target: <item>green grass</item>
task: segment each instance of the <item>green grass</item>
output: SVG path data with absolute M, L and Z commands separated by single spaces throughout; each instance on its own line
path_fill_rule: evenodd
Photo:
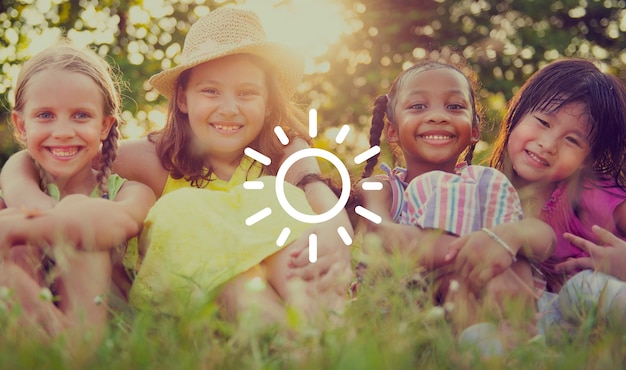
M 582 327 L 571 335 L 547 344 L 540 342 L 523 343 L 500 358 L 483 359 L 472 351 L 458 348 L 451 326 L 440 309 L 434 308 L 428 291 L 406 288 L 402 281 L 408 270 L 402 258 L 388 260 L 387 268 L 394 273 L 374 274 L 371 281 L 366 281 L 355 300 L 351 301 L 344 315 L 344 325 L 322 324 L 319 328 L 298 329 L 289 333 L 275 329 L 261 329 L 253 316 L 237 325 L 218 319 L 216 305 L 209 305 L 195 315 L 178 320 L 141 313 L 123 313 L 112 316 L 105 340 L 94 348 L 95 352 L 78 365 L 68 359 L 61 342 L 44 345 L 33 340 L 16 325 L 16 316 L 19 312 L 5 313 L 0 321 L 4 334 L 0 342 L 0 369 L 265 369 L 504 369 L 622 369 L 626 361 L 626 333 L 609 327 L 590 316 Z

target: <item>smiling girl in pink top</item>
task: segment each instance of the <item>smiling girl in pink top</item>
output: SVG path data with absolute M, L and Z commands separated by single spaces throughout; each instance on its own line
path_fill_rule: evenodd
M 626 285 L 613 277 L 626 280 L 625 268 L 616 261 L 626 262 L 626 158 L 625 154 L 626 132 L 626 88 L 618 78 L 601 71 L 589 60 L 566 59 L 551 63 L 537 72 L 528 80 L 511 101 L 491 159 L 491 164 L 507 173 L 520 194 L 525 212 L 528 216 L 541 218 L 555 229 L 557 244 L 554 254 L 540 265 L 548 280 L 548 291 L 554 293 L 563 292 L 555 308 L 570 319 L 577 320 L 573 312 L 580 311 L 579 298 L 588 303 L 594 301 L 601 306 L 601 314 L 617 308 L 623 315 L 626 300 L 611 308 L 617 294 L 626 296 Z M 595 269 L 615 276 L 590 273 Z M 581 292 L 590 299 L 583 299 Z

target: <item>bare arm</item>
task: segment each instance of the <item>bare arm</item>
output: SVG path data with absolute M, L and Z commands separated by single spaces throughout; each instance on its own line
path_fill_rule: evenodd
M 378 224 L 364 219 L 367 224 L 367 231 L 379 234 L 382 240 L 384 249 L 389 253 L 398 252 L 405 256 L 409 256 L 416 259 L 417 264 L 430 270 L 438 268 L 450 263 L 446 256 L 448 252 L 447 245 L 458 237 L 434 229 L 423 229 L 415 225 L 403 225 L 394 222 L 389 214 L 392 202 L 392 193 L 391 186 L 388 181 L 382 181 L 384 188 L 380 191 L 370 191 L 360 190 L 360 197 L 363 201 L 363 207 L 381 217 L 381 222 Z M 372 179 L 364 179 L 359 184 L 359 190 L 362 183 L 372 181 Z M 376 182 L 382 182 L 376 178 Z
M 338 228 L 342 227 L 351 239 L 355 235 L 346 210 L 342 210 L 330 220 L 318 224 L 314 224 L 290 246 L 292 259 L 290 266 L 293 270 L 294 275 L 306 279 L 315 278 L 326 274 L 331 268 L 339 272 L 341 277 L 348 276 L 345 272 L 350 269 L 350 249 L 341 238 L 338 233 Z M 324 183 L 319 181 L 315 181 L 302 186 L 308 202 L 315 213 L 320 214 L 329 211 L 338 201 L 337 195 Z M 296 185 L 305 175 L 313 174 L 318 176 L 321 172 L 315 157 L 306 157 L 294 163 L 285 176 L 286 181 Z M 309 243 L 308 239 L 310 234 L 316 234 L 318 238 L 318 258 L 316 264 L 309 263 Z M 299 150 L 310 148 L 304 140 L 295 139 L 287 148 L 285 158 Z M 337 282 L 337 285 L 346 285 L 350 282 L 348 278 L 341 282 Z
M 463 276 L 467 276 L 476 286 L 484 286 L 491 278 L 504 272 L 510 267 L 513 261 L 513 256 L 508 250 L 481 229 L 464 236 L 451 244 L 448 259 L 456 259 L 456 268 Z M 529 218 L 516 222 L 508 223 L 495 226 L 490 230 L 509 246 L 515 256 L 524 256 L 531 260 L 542 261 L 549 257 L 553 252 L 556 244 L 556 238 L 553 229 L 543 221 L 533 218 Z
M 149 141 L 147 137 L 138 139 L 126 140 L 120 141 L 117 158 L 113 164 L 113 172 L 118 174 L 122 177 L 148 185 L 159 198 L 162 193 L 168 176 L 168 171 L 163 168 L 157 155 L 155 144 Z
M 134 182 L 127 182 L 120 190 L 115 201 L 98 198 L 93 198 L 83 195 L 71 195 L 64 198 L 54 208 L 35 213 L 26 214 L 18 211 L 8 212 L 3 212 L 1 218 L 3 227 L 0 231 L 0 245 L 7 247 L 18 244 L 39 245 L 54 245 L 60 242 L 67 243 L 80 249 L 94 250 L 104 250 L 116 247 L 139 233 L 148 210 L 154 202 L 154 195 L 148 187 L 142 184 Z
M 46 209 L 54 207 L 58 203 L 39 188 L 39 175 L 31 158 L 25 149 L 10 157 L 0 172 L 0 187 L 3 193 L 7 207 L 24 207 L 32 209 Z M 113 165 L 113 172 L 127 179 L 140 182 L 149 186 L 157 196 L 161 195 L 167 179 L 168 173 L 162 166 L 156 154 L 155 145 L 146 138 L 121 141 L 116 159 Z
M 27 150 L 23 150 L 14 154 L 7 160 L 0 173 L 0 186 L 7 207 L 23 207 L 31 209 L 46 209 L 54 207 L 58 202 L 41 190 L 39 186 L 39 175 L 33 162 Z

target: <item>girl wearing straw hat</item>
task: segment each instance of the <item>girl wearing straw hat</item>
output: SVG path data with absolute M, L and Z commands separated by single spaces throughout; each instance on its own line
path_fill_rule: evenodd
M 274 177 L 282 161 L 292 153 L 308 147 L 303 114 L 288 99 L 294 93 L 303 73 L 303 60 L 287 47 L 266 40 L 265 33 L 255 13 L 233 8 L 219 8 L 194 23 L 186 36 L 180 65 L 151 77 L 150 84 L 169 100 L 168 120 L 164 128 L 142 139 L 126 142 L 121 147 L 113 169 L 120 175 L 149 185 L 160 198 L 147 216 L 140 240 L 139 257 L 127 251 L 126 261 L 130 268 L 138 267 L 129 296 L 130 304 L 143 309 L 152 309 L 177 316 L 190 314 L 215 298 L 229 317 L 236 317 L 244 310 L 255 308 L 271 323 L 282 322 L 286 317 L 286 305 L 293 306 L 309 318 L 328 310 L 341 310 L 345 301 L 345 293 L 351 277 L 350 254 L 336 230 L 341 225 L 352 235 L 352 229 L 345 210 L 329 221 L 312 226 L 295 220 L 284 212 L 276 199 Z M 328 186 L 317 180 L 320 170 L 315 158 L 305 158 L 296 162 L 285 176 L 285 194 L 291 205 L 300 212 L 309 214 L 325 212 L 337 203 L 337 198 Z M 319 259 L 313 264 L 308 262 L 309 235 L 315 233 L 319 239 Z M 266 167 L 243 154 L 247 146 L 272 159 Z M 244 223 L 245 219 L 267 207 L 273 211 L 270 216 L 250 226 Z M 257 179 L 265 183 L 262 190 L 245 190 L 242 182 Z M 289 139 L 289 145 L 283 146 L 272 130 L 279 125 Z M 281 244 L 277 239 L 286 226 L 292 231 Z M 13 187 L 12 194 L 25 194 Z

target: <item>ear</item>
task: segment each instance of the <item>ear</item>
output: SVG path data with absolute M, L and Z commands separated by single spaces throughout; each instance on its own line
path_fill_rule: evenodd
M 473 144 L 477 143 L 480 139 L 480 130 L 478 126 L 477 125 L 473 125 L 472 128 L 472 132 L 471 143 Z
M 26 132 L 25 123 L 23 118 L 21 114 L 18 112 L 13 111 L 12 113 L 12 117 L 13 123 L 17 133 L 17 137 L 24 142 L 26 141 Z
M 182 112 L 186 114 L 188 113 L 187 101 L 186 96 L 182 88 L 181 87 L 177 87 L 176 102 L 176 104 L 178 108 Z
M 390 143 L 398 143 L 399 141 L 399 134 L 396 125 L 390 122 L 387 126 L 385 134 L 386 134 L 387 141 Z
M 101 136 L 100 137 L 101 141 L 105 140 L 108 136 L 111 129 L 116 120 L 117 119 L 113 116 L 105 116 L 102 122 Z

